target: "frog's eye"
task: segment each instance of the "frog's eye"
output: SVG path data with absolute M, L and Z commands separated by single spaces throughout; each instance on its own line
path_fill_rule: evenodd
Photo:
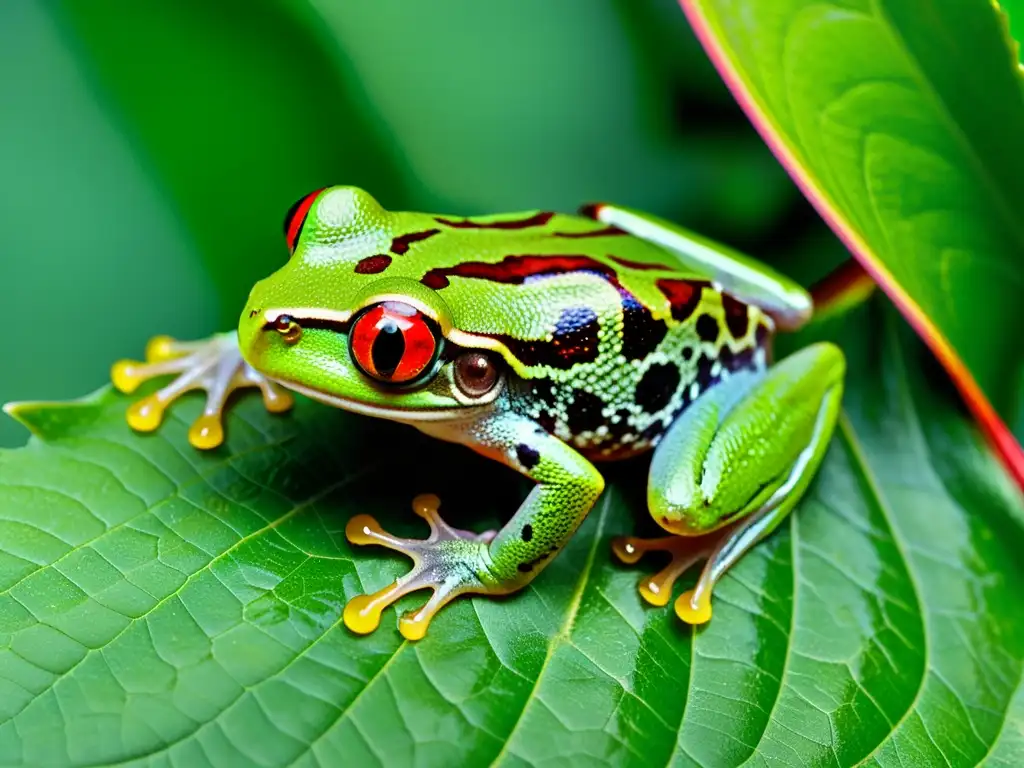
M 383 382 L 401 384 L 414 381 L 430 368 L 437 358 L 438 344 L 432 322 L 417 309 L 401 302 L 385 302 L 366 308 L 353 321 L 349 335 L 350 353 L 357 367 L 366 375 Z
M 283 228 L 287 244 L 290 252 L 294 252 L 297 243 L 307 216 L 312 205 L 323 189 L 319 189 L 308 194 L 294 203 L 289 209 L 285 216 Z

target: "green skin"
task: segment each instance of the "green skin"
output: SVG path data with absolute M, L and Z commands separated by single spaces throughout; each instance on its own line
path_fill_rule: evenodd
M 722 573 L 783 520 L 808 486 L 827 448 L 841 402 L 844 360 L 836 346 L 817 343 L 769 367 L 770 340 L 776 329 L 796 329 L 810 317 L 811 299 L 802 289 L 764 266 L 651 216 L 603 204 L 580 216 L 531 212 L 467 219 L 385 211 L 369 194 L 352 187 L 332 187 L 312 198 L 287 265 L 254 286 L 238 325 L 238 348 L 255 375 L 337 407 L 412 425 L 431 435 L 467 446 L 530 477 L 537 485 L 501 531 L 479 535 L 449 528 L 436 515 L 437 500 L 422 497 L 413 505 L 433 526 L 430 540 L 414 541 L 392 538 L 364 515 L 348 527 L 353 542 L 384 544 L 412 556 L 416 564 L 410 574 L 377 595 L 356 598 L 346 610 L 346 623 L 359 633 L 375 629 L 382 608 L 410 590 L 431 587 L 435 594 L 424 608 L 401 619 L 405 636 L 419 638 L 437 609 L 459 593 L 511 593 L 529 583 L 569 540 L 603 491 L 604 481 L 592 462 L 654 450 L 648 493 L 650 513 L 676 540 L 725 529 L 713 548 L 699 550 L 709 560 L 696 595 L 688 593 L 692 621 L 707 620 L 710 588 Z M 435 322 L 442 354 L 413 386 L 398 386 L 372 378 L 353 358 L 348 337 L 354 316 L 385 301 L 407 304 Z M 454 358 L 481 349 L 495 361 L 498 377 L 487 392 L 468 394 L 459 384 Z M 679 553 L 677 545 L 654 546 Z

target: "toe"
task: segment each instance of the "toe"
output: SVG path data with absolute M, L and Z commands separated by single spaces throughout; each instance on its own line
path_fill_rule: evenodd
M 145 379 L 139 372 L 140 363 L 130 360 L 121 360 L 114 363 L 111 369 L 110 375 L 111 381 L 115 388 L 125 394 L 130 394 L 135 391 L 138 387 Z
M 155 395 L 151 395 L 136 402 L 128 408 L 126 416 L 129 426 L 139 432 L 151 432 L 157 429 L 162 423 L 166 405 Z
M 195 448 L 202 450 L 210 450 L 222 445 L 224 438 L 224 434 L 220 413 L 204 413 L 191 426 L 188 437 L 191 445 Z
M 159 335 L 150 339 L 145 348 L 145 357 L 147 362 L 153 363 L 174 358 L 181 353 L 175 351 L 175 340 L 168 336 L 164 335 Z
M 343 621 L 350 630 L 358 634 L 368 634 L 378 629 L 382 611 L 408 593 L 431 585 L 424 582 L 416 576 L 415 571 L 372 594 L 356 596 L 347 603 L 343 612 Z
M 712 613 L 711 602 L 711 595 L 709 591 L 696 592 L 695 590 L 690 590 L 680 595 L 675 604 L 675 610 L 679 618 L 687 623 L 697 625 L 707 623 L 711 618 Z
M 447 529 L 447 525 L 442 520 L 439 513 L 440 501 L 439 497 L 433 494 L 420 494 L 413 499 L 412 503 L 412 507 L 415 513 L 426 521 L 430 528 L 432 537 L 442 530 Z
M 347 523 L 345 531 L 347 540 L 351 543 L 357 545 L 379 545 L 412 556 L 412 552 L 416 547 L 416 542 L 393 536 L 382 529 L 374 517 L 364 514 L 360 514 L 351 518 Z
M 267 386 L 261 386 L 263 397 L 264 405 L 267 411 L 271 413 L 283 413 L 291 409 L 294 405 L 294 397 L 287 391 L 272 385 L 266 382 Z
M 673 580 L 667 580 L 663 578 L 663 572 L 653 576 L 643 577 L 638 584 L 638 591 L 643 599 L 649 604 L 660 607 L 667 604 L 671 595 Z
M 346 605 L 343 612 L 343 621 L 350 630 L 358 634 L 369 634 L 378 628 L 382 611 L 399 597 L 398 581 L 375 593 L 367 595 L 359 595 L 351 599 Z
M 399 621 L 399 631 L 406 640 L 415 641 L 422 639 L 425 635 L 434 614 L 427 615 L 421 610 L 408 612 L 401 617 Z
M 630 537 L 615 537 L 611 544 L 613 553 L 620 562 L 630 565 L 636 564 L 644 554 L 644 550 L 636 545 L 637 540 Z
M 429 600 L 418 609 L 406 612 L 399 620 L 399 631 L 405 639 L 412 641 L 420 640 L 424 637 L 432 620 L 437 613 L 442 608 L 455 597 L 467 590 L 449 582 L 437 587 Z

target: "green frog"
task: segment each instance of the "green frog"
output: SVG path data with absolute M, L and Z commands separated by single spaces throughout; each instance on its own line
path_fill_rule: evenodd
M 513 593 L 528 584 L 568 542 L 605 488 L 597 463 L 653 452 L 647 493 L 649 512 L 668 535 L 655 539 L 617 538 L 612 551 L 629 564 L 651 550 L 670 552 L 672 561 L 660 573 L 640 579 L 640 594 L 652 604 L 666 605 L 678 576 L 698 560 L 706 562 L 695 587 L 676 599 L 679 618 L 694 625 L 710 620 L 712 589 L 725 572 L 784 519 L 805 492 L 826 451 L 840 408 L 846 361 L 837 346 L 819 342 L 774 363 L 769 352 L 775 331 L 797 329 L 812 316 L 812 299 L 801 287 L 757 262 L 654 216 L 609 204 L 589 205 L 576 216 L 540 210 L 472 218 L 386 210 L 365 190 L 338 185 L 313 192 L 290 208 L 284 226 L 290 258 L 277 272 L 254 285 L 235 332 L 192 343 L 157 336 L 147 347 L 146 362 L 120 361 L 112 369 L 113 384 L 126 394 L 153 377 L 176 374 L 170 384 L 128 408 L 129 426 L 143 432 L 157 429 L 168 406 L 186 390 L 205 389 L 207 404 L 189 434 L 194 447 L 211 450 L 223 442 L 223 412 L 230 393 L 242 387 L 259 388 L 269 411 L 287 411 L 293 391 L 338 408 L 411 425 L 436 438 L 462 444 L 523 474 L 537 483 L 501 530 L 478 533 L 452 528 L 440 516 L 437 496 L 418 496 L 412 507 L 431 527 L 425 540 L 398 538 L 368 515 L 353 516 L 345 530 L 350 543 L 382 545 L 412 558 L 410 572 L 375 594 L 355 596 L 344 608 L 344 622 L 356 634 L 376 630 L 384 608 L 413 590 L 433 590 L 425 604 L 399 618 L 399 631 L 409 640 L 422 639 L 433 616 L 457 595 Z

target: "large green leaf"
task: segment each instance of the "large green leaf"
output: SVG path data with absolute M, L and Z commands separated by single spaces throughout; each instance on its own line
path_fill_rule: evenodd
M 680 0 L 712 58 L 756 125 L 820 211 L 889 294 L 950 371 L 977 417 L 1024 487 L 1024 454 L 1002 421 L 1012 417 L 1024 353 L 1009 329 L 1024 325 L 1024 272 L 1020 267 L 1024 243 L 1024 221 L 1019 210 L 1024 194 L 1024 158 L 1018 138 L 1024 134 L 1024 94 L 1014 46 L 996 4 L 982 0 L 854 0 L 841 6 L 809 0 Z
M 528 486 L 511 472 L 458 447 L 439 445 L 411 430 L 301 402 L 289 417 L 268 416 L 255 398 L 244 398 L 230 420 L 228 447 L 204 455 L 188 448 L 185 430 L 199 403 L 185 402 L 156 436 L 136 437 L 122 423 L 126 399 L 105 391 L 78 405 L 21 407 L 16 413 L 37 434 L 26 448 L 0 452 L 0 765 L 395 765 L 660 764 L 720 766 L 745 762 L 850 765 L 869 757 L 878 764 L 976 764 L 987 754 L 999 765 L 1022 764 L 1024 621 L 1020 608 L 1024 505 L 962 415 L 927 384 L 929 357 L 892 314 L 875 302 L 844 323 L 850 378 L 844 417 L 819 479 L 791 521 L 750 556 L 721 584 L 712 623 L 695 634 L 666 609 L 647 608 L 634 591 L 638 573 L 610 563 L 609 540 L 644 519 L 644 462 L 611 467 L 609 489 L 571 544 L 524 593 L 504 600 L 462 600 L 445 610 L 420 644 L 402 642 L 390 611 L 377 634 L 354 637 L 338 621 L 345 601 L 358 591 L 382 587 L 407 565 L 383 552 L 351 551 L 343 537 L 344 522 L 357 511 L 374 512 L 392 529 L 422 535 L 407 507 L 414 492 L 437 491 L 456 523 L 483 527 L 511 510 Z

